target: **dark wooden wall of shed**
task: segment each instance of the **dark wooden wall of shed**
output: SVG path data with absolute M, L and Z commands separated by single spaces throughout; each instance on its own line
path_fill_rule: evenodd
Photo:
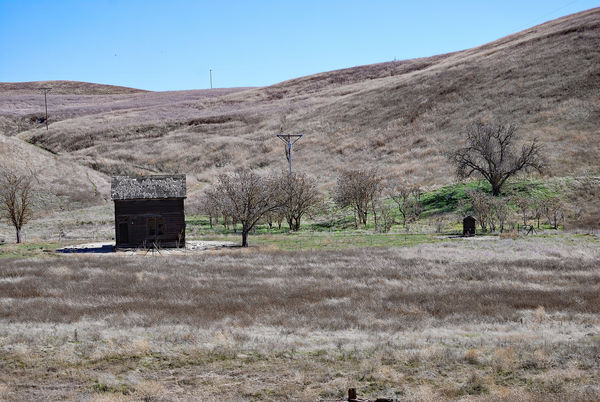
M 152 247 L 154 243 L 161 247 L 185 247 L 185 224 L 184 199 L 161 199 L 159 200 L 115 200 L 115 236 L 116 246 L 124 248 L 135 247 Z M 160 235 L 149 235 L 147 225 L 148 219 L 153 217 L 160 217 L 164 219 L 164 233 Z M 128 240 L 120 238 L 119 224 L 126 222 L 128 230 Z
M 463 219 L 463 236 L 474 236 L 476 232 L 476 219 L 470 216 L 468 216 Z

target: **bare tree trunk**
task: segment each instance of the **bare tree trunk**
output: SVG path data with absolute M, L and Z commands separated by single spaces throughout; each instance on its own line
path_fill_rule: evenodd
M 248 240 L 249 229 L 244 226 L 242 228 L 242 247 L 248 247 L 248 243 L 247 238 Z
M 374 224 L 374 230 L 377 231 L 378 229 L 378 219 L 375 207 L 373 206 L 372 210 L 373 214 Z
M 21 229 L 17 228 L 16 229 L 16 241 L 17 243 L 21 243 Z

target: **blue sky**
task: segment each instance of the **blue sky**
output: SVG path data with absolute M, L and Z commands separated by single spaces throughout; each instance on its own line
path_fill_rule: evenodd
M 323 0 L 319 1 L 186 1 L 118 0 L 74 1 L 0 0 L 0 81 L 9 82 L 65 79 L 128 86 L 152 90 L 200 89 L 209 87 L 209 69 L 213 70 L 213 87 L 263 86 L 310 74 L 359 65 L 433 55 L 473 47 L 558 17 L 599 6 L 600 1 L 576 0 L 384 1 Z

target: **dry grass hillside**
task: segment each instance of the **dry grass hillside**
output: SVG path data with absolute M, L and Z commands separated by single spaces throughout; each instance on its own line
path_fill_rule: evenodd
M 108 177 L 104 174 L 80 165 L 15 138 L 0 135 L 0 170 L 9 169 L 20 174 L 34 173 L 35 201 L 36 207 L 40 212 L 54 210 L 66 210 L 102 204 L 107 201 L 110 191 Z
M 281 143 L 274 137 L 282 127 L 289 132 L 306 134 L 296 147 L 295 167 L 321 177 L 322 184 L 332 183 L 340 169 L 351 166 L 376 166 L 393 174 L 406 175 L 423 185 L 449 183 L 453 178 L 453 172 L 443 153 L 458 144 L 463 127 L 475 119 L 500 118 L 520 126 L 519 135 L 524 139 L 539 137 L 547 152 L 550 174 L 564 176 L 595 167 L 600 153 L 600 97 L 600 7 L 546 23 L 476 48 L 432 57 L 362 66 L 299 78 L 268 87 L 219 90 L 163 92 L 135 92 L 129 89 L 103 89 L 92 86 L 82 93 L 79 89 L 56 91 L 49 96 L 50 128 L 48 132 L 38 118 L 43 112 L 43 97 L 31 91 L 18 91 L 19 85 L 29 88 L 33 84 L 0 84 L 0 129 L 4 134 L 30 141 L 67 159 L 103 173 L 183 172 L 200 181 L 211 181 L 220 170 L 240 165 L 263 169 L 280 169 L 286 166 Z
M 144 90 L 126 87 L 74 81 L 62 81 L 57 80 L 53 81 L 13 82 L 0 83 L 0 93 L 4 94 L 9 92 L 18 93 L 23 93 L 25 92 L 34 93 L 38 92 L 42 88 L 52 87 L 51 94 L 68 94 L 91 95 L 126 94 L 148 92 Z

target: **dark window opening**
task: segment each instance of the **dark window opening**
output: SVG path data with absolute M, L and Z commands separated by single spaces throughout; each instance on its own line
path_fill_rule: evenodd
M 148 236 L 159 236 L 164 234 L 165 232 L 165 225 L 164 218 L 158 217 L 149 217 L 151 218 L 147 218 L 147 232 Z
M 156 233 L 156 218 L 148 218 L 147 221 L 147 234 L 151 236 L 154 236 Z

